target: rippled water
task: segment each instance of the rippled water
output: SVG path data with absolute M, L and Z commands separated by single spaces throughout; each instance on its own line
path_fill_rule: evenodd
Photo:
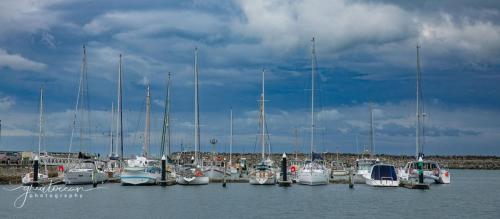
M 212 184 L 205 186 L 174 186 L 166 187 L 152 186 L 142 187 L 122 186 L 118 184 L 101 184 L 102 189 L 78 193 L 82 197 L 72 198 L 27 198 L 23 208 L 14 208 L 14 202 L 24 191 L 7 191 L 18 186 L 0 186 L 0 218 L 102 218 L 106 217 L 121 218 L 316 218 L 415 218 L 419 215 L 423 218 L 500 218 L 500 171 L 452 170 L 452 185 L 432 185 L 431 189 L 425 191 L 400 188 L 376 188 L 356 184 L 354 189 L 349 189 L 347 185 L 339 184 L 332 184 L 325 186 L 308 186 L 294 185 L 289 188 L 274 186 L 254 186 L 244 183 L 229 184 L 225 189 L 219 184 Z

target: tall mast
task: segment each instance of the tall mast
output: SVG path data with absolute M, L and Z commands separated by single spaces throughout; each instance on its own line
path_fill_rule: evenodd
M 195 163 L 198 164 L 198 151 L 200 146 L 199 119 L 199 108 L 198 97 L 199 93 L 198 88 L 198 73 L 199 75 L 198 68 L 198 50 L 196 47 L 194 52 L 195 58 L 194 63 L 195 67 L 194 69 L 195 91 L 195 98 L 194 102 L 195 108 L 195 136 Z
M 118 106 L 118 110 L 117 117 L 118 115 L 117 122 L 117 131 L 116 135 L 120 149 L 120 153 L 119 155 L 120 159 L 120 163 L 123 163 L 123 159 L 124 155 L 123 150 L 123 133 L 122 112 L 122 54 L 120 54 L 119 57 L 119 63 L 118 82 L 118 86 L 117 95 L 118 103 L 117 108 Z
M 166 155 L 167 157 L 170 156 L 170 144 L 171 140 L 170 135 L 170 87 L 171 75 L 169 71 L 168 75 L 167 86 L 167 93 L 165 99 L 165 105 L 163 122 L 163 126 L 161 143 L 161 147 L 160 151 L 161 155 Z M 167 144 L 167 147 L 165 151 L 165 148 L 165 144 Z
M 417 43 L 417 58 L 416 63 L 417 61 L 416 78 L 416 152 L 415 156 L 417 160 L 418 159 L 420 151 L 420 125 L 421 127 L 420 121 L 421 117 L 420 100 L 420 81 L 421 77 L 420 70 L 420 64 L 419 51 L 420 47 Z
M 112 101 L 111 116 L 110 133 L 110 153 L 109 155 L 110 157 L 114 155 L 114 134 L 113 136 L 114 128 L 114 121 L 115 117 L 114 116 L 114 104 Z
M 314 120 L 314 100 L 315 80 L 315 60 L 316 56 L 315 51 L 315 41 L 314 36 L 311 41 L 312 41 L 311 56 L 311 76 L 312 80 L 311 81 L 311 133 L 310 146 L 311 162 L 313 158 L 314 138 L 314 131 L 315 127 Z
M 369 105 L 370 117 L 370 126 L 369 135 L 370 153 L 370 157 L 373 157 L 374 151 L 374 137 L 373 120 L 373 110 L 371 102 Z
M 70 140 L 69 149 L 68 158 L 70 158 L 72 149 L 73 141 L 75 133 L 76 125 L 77 122 L 78 108 L 80 104 L 80 99 L 83 87 L 84 79 L 85 66 L 86 58 L 86 53 L 85 44 L 83 47 L 83 52 L 84 54 L 81 67 L 79 83 L 78 90 L 77 98 L 76 102 L 75 107 L 72 124 L 72 128 Z
M 167 113 L 167 121 L 166 119 L 167 125 L 167 156 L 170 156 L 171 152 L 171 135 L 170 116 L 170 103 L 171 85 L 171 75 L 169 71 L 168 75 L 168 79 L 167 94 L 167 103 L 166 107 Z
M 44 118 L 43 115 L 43 88 L 44 87 L 40 88 L 40 98 L 39 115 L 39 130 L 38 153 L 39 158 L 40 156 L 40 152 L 42 143 L 43 129 Z
M 262 118 L 261 125 L 261 143 L 262 149 L 261 153 L 263 161 L 265 158 L 265 100 L 265 69 L 263 69 L 262 72 L 262 84 L 261 103 L 261 120 Z
M 149 154 L 150 134 L 150 110 L 151 106 L 150 101 L 150 86 L 148 83 L 147 87 L 146 104 L 146 117 L 144 135 L 143 155 L 143 156 L 147 158 Z
M 233 112 L 231 107 L 230 114 L 230 143 L 229 160 L 229 164 L 232 164 L 232 155 L 233 139 Z

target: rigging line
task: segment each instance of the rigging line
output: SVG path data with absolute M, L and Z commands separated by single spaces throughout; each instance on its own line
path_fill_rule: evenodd
M 139 127 L 142 122 L 142 116 L 144 112 L 145 105 L 145 101 L 147 100 L 141 98 L 142 100 L 140 109 L 141 109 L 139 114 L 138 115 L 137 123 L 136 124 L 134 133 L 133 138 L 133 145 L 135 146 L 138 141 L 138 135 L 140 139 L 140 134 L 137 133 L 141 132 L 139 130 L 140 127 Z

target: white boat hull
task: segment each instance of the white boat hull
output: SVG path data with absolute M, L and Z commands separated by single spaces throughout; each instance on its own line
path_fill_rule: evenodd
M 125 168 L 120 177 L 121 183 L 123 185 L 151 185 L 156 184 L 156 183 L 160 176 L 159 174 L 155 173 L 146 172 L 145 170 L 135 170 L 137 169 L 131 170 L 127 170 L 127 168 Z
M 400 181 L 398 180 L 379 180 L 367 179 L 366 182 L 367 185 L 378 187 L 398 187 L 400 183 Z
M 207 176 L 203 176 L 195 177 L 197 176 L 190 177 L 186 177 L 178 175 L 177 178 L 177 184 L 184 185 L 205 185 L 209 184 L 209 177 Z
M 33 178 L 33 172 L 29 173 L 25 174 L 26 175 L 22 177 L 22 184 L 25 185 L 31 185 L 35 182 Z M 38 179 L 37 183 L 47 182 L 46 181 L 48 180 L 48 176 L 45 174 L 38 173 Z
M 209 167 L 204 171 L 204 175 L 208 177 L 209 177 L 210 180 L 222 180 L 224 176 L 224 172 L 223 168 L 217 167 Z M 226 176 L 230 176 L 227 174 L 226 172 Z
M 93 180 L 92 176 L 93 174 L 93 170 L 91 169 L 74 169 L 64 172 L 64 176 L 63 180 L 66 185 L 76 185 L 93 184 Z M 96 183 L 102 183 L 106 181 L 108 179 L 107 174 L 101 171 L 97 171 L 95 175 L 96 179 L 95 178 Z
M 273 173 L 273 171 L 267 170 L 256 170 L 253 174 L 252 172 L 249 179 L 249 183 L 252 185 L 272 185 L 276 184 L 276 174 Z
M 312 171 L 314 172 L 307 172 L 299 173 L 298 176 L 298 183 L 304 185 L 323 185 L 328 184 L 329 176 L 327 171 L 318 172 Z

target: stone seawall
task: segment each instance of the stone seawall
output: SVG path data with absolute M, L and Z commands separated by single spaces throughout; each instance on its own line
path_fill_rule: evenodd
M 21 180 L 23 176 L 27 173 L 31 172 L 33 170 L 31 164 L 26 164 L 24 165 L 0 165 L 0 184 L 17 184 L 21 183 Z M 56 175 L 57 175 L 57 167 L 53 166 L 48 166 L 47 168 L 49 173 L 49 177 Z M 41 167 L 41 171 L 44 171 L 44 167 L 42 165 Z

